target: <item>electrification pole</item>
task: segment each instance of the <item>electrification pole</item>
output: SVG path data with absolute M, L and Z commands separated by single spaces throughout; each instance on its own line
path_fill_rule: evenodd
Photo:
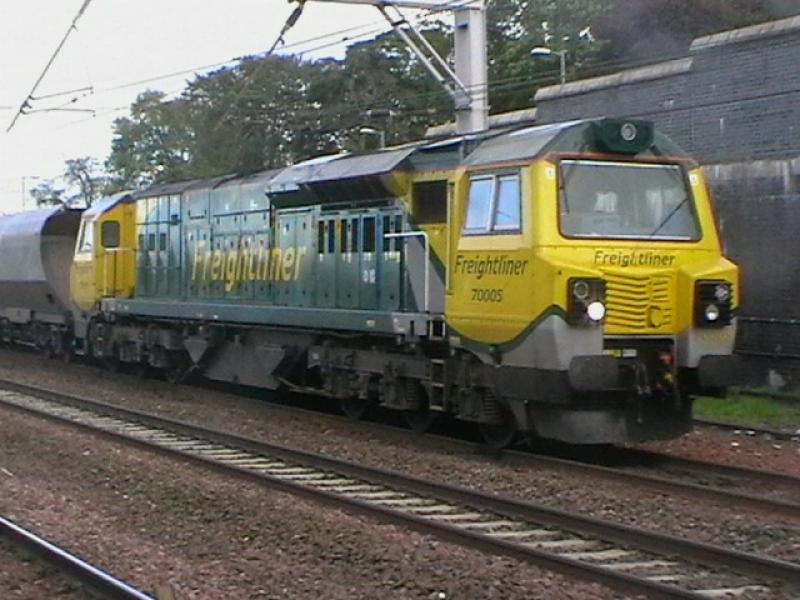
M 456 131 L 460 134 L 482 131 L 487 129 L 489 105 L 488 107 L 486 33 L 486 12 L 483 0 L 460 0 L 436 4 L 415 0 L 315 0 L 329 2 L 370 5 L 376 7 L 391 25 L 400 38 L 407 44 L 433 76 L 446 90 L 454 101 L 456 116 Z M 455 24 L 454 33 L 455 69 L 451 69 L 446 60 L 440 56 L 422 34 L 400 12 L 401 8 L 454 13 Z

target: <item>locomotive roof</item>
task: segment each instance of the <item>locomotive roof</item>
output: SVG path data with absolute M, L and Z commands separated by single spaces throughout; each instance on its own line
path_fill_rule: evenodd
M 501 162 L 522 160 L 535 157 L 547 146 L 564 131 L 585 122 L 577 120 L 522 128 L 504 132 L 483 139 L 467 157 L 464 162 L 468 166 L 474 166 Z
M 519 128 L 488 136 L 479 142 L 473 151 L 464 159 L 463 164 L 467 166 L 478 166 L 532 159 L 545 153 L 554 151 L 567 153 L 603 152 L 686 157 L 686 153 L 667 137 L 653 130 L 651 123 L 637 120 L 629 121 L 648 133 L 644 146 L 631 146 L 638 151 L 619 150 L 621 141 L 614 142 L 618 145 L 612 150 L 603 147 L 610 142 L 605 137 L 608 133 L 607 126 L 612 126 L 615 133 L 617 128 L 628 121 L 622 119 L 584 119 Z
M 219 187 L 248 183 L 257 184 L 261 182 L 265 184 L 283 169 L 270 169 L 246 175 L 228 174 L 206 179 L 197 179 L 180 182 L 162 184 L 158 184 L 133 193 L 131 197 L 138 198 L 179 194 L 189 191 L 209 191 Z
M 85 216 L 95 216 L 103 213 L 110 209 L 119 203 L 130 199 L 134 196 L 131 191 L 124 191 L 112 195 L 103 197 L 97 201 L 88 209 L 84 213 Z
M 318 157 L 287 167 L 278 173 L 267 185 L 267 193 L 295 192 L 303 185 L 383 175 L 399 168 L 404 161 L 419 148 L 419 144 L 411 144 L 398 148 L 386 149 L 367 154 L 341 154 Z
M 134 197 L 138 198 L 165 195 L 180 194 L 194 187 L 198 187 L 205 184 L 210 180 L 198 179 L 179 182 L 153 185 L 142 190 L 135 192 Z M 230 175 L 226 177 L 232 177 Z
M 230 186 L 242 185 L 267 184 L 276 174 L 280 173 L 283 169 L 270 169 L 254 173 L 226 179 L 221 182 L 217 183 L 214 187 L 222 188 Z
M 598 151 L 602 148 L 597 127 L 606 122 L 623 123 L 623 120 L 585 119 L 531 126 L 511 127 L 504 129 L 416 142 L 396 147 L 360 154 L 344 153 L 313 158 L 279 169 L 268 170 L 246 176 L 228 175 L 207 179 L 159 185 L 134 193 L 135 198 L 191 192 L 203 193 L 218 188 L 246 184 L 263 185 L 265 193 L 272 195 L 302 195 L 312 188 L 340 187 L 361 181 L 367 187 L 378 185 L 380 190 L 379 178 L 396 170 L 454 169 L 460 166 L 479 167 L 532 159 L 549 151 L 576 152 Z M 651 136 L 647 144 L 638 149 L 644 155 L 686 156 L 685 152 L 658 131 L 653 134 L 651 124 L 643 121 L 634 121 L 649 128 Z

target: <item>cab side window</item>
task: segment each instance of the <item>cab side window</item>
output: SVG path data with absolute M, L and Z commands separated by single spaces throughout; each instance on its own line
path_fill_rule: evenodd
M 84 220 L 82 226 L 79 238 L 78 247 L 78 252 L 81 253 L 91 252 L 93 250 L 94 242 L 94 220 Z
M 521 199 L 519 175 L 513 175 L 511 176 L 501 176 L 496 179 L 496 196 L 494 210 L 493 230 L 519 231 L 521 222 L 520 205 L 520 197 Z
M 464 234 L 515 233 L 521 231 L 521 197 L 520 178 L 518 173 L 511 174 L 483 175 L 471 177 L 464 229 Z
M 465 224 L 465 232 L 470 233 L 483 233 L 489 230 L 491 226 L 491 209 L 494 179 L 495 178 L 490 177 L 486 178 L 478 178 L 470 180 L 469 196 L 467 212 Z
M 118 248 L 120 245 L 120 225 L 118 221 L 106 221 L 102 223 L 101 230 L 101 243 L 104 248 Z

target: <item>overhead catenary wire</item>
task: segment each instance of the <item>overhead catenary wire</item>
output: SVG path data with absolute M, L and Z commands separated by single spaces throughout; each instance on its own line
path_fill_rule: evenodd
M 247 59 L 259 60 L 265 57 L 264 52 L 255 55 L 237 58 L 169 73 L 135 81 L 94 90 L 94 96 L 109 92 L 153 82 L 170 79 L 182 75 L 195 74 L 199 71 L 220 67 L 238 62 Z M 367 27 L 371 27 L 381 22 L 374 21 L 370 23 L 360 25 L 286 44 L 282 49 L 296 48 L 312 42 L 323 40 L 338 35 L 349 33 Z M 327 48 L 346 42 L 355 41 L 381 32 L 388 33 L 385 27 L 368 30 L 353 36 L 346 36 L 333 41 L 306 49 L 297 54 L 301 55 Z M 130 110 L 130 104 L 115 107 L 95 109 L 95 115 L 105 115 Z M 94 117 L 69 121 L 56 129 L 62 129 L 89 122 L 94 120 Z M 169 97 L 186 89 L 182 88 L 164 94 Z
M 83 87 L 69 90 L 53 93 L 38 96 L 30 95 L 28 99 L 35 100 L 39 100 L 48 99 L 81 92 L 93 92 L 93 86 L 85 86 Z
M 279 44 L 284 43 L 284 36 L 296 23 L 303 11 L 306 0 L 298 0 L 298 5 L 290 14 L 272 46 L 261 59 L 271 56 Z M 251 79 L 265 68 L 267 61 L 263 61 L 253 72 L 247 75 L 241 83 L 234 98 L 228 105 L 213 127 L 211 131 L 217 131 L 227 117 L 229 116 L 231 109 L 247 88 Z
M 199 72 L 226 66 L 240 61 L 244 58 L 252 58 L 256 60 L 265 56 L 263 52 L 250 56 L 233 58 L 223 61 L 192 67 L 129 82 L 125 82 L 107 87 L 97 88 L 94 95 L 115 91 L 168 79 L 184 75 L 195 74 Z M 374 28 L 351 38 L 347 37 L 301 52 L 301 54 L 332 46 L 361 37 L 365 37 L 383 29 L 377 30 L 373 27 L 382 21 L 372 22 L 327 33 L 284 45 L 282 49 L 286 50 L 340 35 L 350 33 L 368 27 Z
M 536 77 L 530 77 L 522 76 L 489 82 L 492 92 L 496 98 L 508 96 L 522 89 L 532 88 L 538 83 L 549 79 L 549 73 Z M 323 109 L 310 109 L 298 111 L 302 113 L 318 116 L 324 116 L 328 114 L 352 114 L 368 106 L 372 107 L 379 105 L 380 101 L 371 100 L 367 103 L 356 105 L 350 104 L 338 106 L 330 106 Z M 382 101 L 388 106 L 390 102 L 407 102 L 415 99 L 426 98 L 445 98 L 445 93 L 440 90 L 418 93 Z M 237 104 L 234 98 L 227 110 L 246 117 L 255 113 L 258 117 L 269 117 L 270 111 L 251 107 L 231 106 Z M 586 66 L 590 68 L 602 68 L 638 66 L 641 64 L 611 61 L 607 63 L 598 63 Z M 398 110 L 395 105 L 391 105 L 393 109 L 404 114 L 423 114 L 422 110 Z M 109 89 L 118 89 L 122 87 L 129 87 L 137 83 L 119 85 Z M 111 112 L 125 110 L 126 106 L 107 110 Z M 211 66 L 221 66 L 235 61 L 231 60 Z M 80 121 L 73 121 L 74 124 L 91 120 L 85 119 Z M 319 47 L 341 43 L 337 41 Z M 247 87 L 248 83 L 245 77 L 243 88 Z M 328 37 L 333 34 L 327 34 L 319 38 Z M 296 42 L 290 46 L 296 46 L 301 44 Z M 169 77 L 161 76 L 152 80 Z M 284 48 L 291 47 L 287 44 Z
M 20 106 L 16 115 L 6 131 L 11 130 L 19 116 L 36 112 L 59 112 L 60 107 L 33 110 L 30 105 L 31 101 L 51 98 L 82 91 L 89 90 L 93 96 L 190 74 L 212 69 L 235 63 L 251 56 L 236 57 L 224 61 L 192 67 L 151 77 L 100 88 L 92 86 L 37 96 L 35 92 L 72 31 L 76 28 L 76 24 L 92 0 L 86 0 L 78 14 L 73 20 L 72 24 L 29 94 Z M 368 27 L 373 28 L 353 37 L 345 36 L 338 40 L 300 52 L 302 54 L 314 51 L 372 35 L 384 30 L 381 28 L 375 30 L 374 26 L 382 21 L 371 22 L 347 28 L 282 45 L 283 49 L 297 48 L 318 41 L 360 30 Z M 130 108 L 126 106 L 112 109 L 103 112 L 117 112 Z M 262 58 L 270 53 L 260 53 L 251 57 L 255 59 Z M 77 124 L 89 121 L 93 119 L 82 119 L 68 124 Z M 1 106 L 0 110 L 13 110 L 15 106 Z M 80 111 L 97 113 L 102 111 L 86 109 Z M 74 103 L 78 98 L 74 98 L 65 104 Z
M 286 44 L 282 43 L 284 34 L 295 24 L 302 12 L 302 4 L 292 12 L 273 46 L 267 52 L 198 66 L 106 87 L 96 87 L 82 88 L 35 97 L 33 95 L 34 89 L 23 104 L 21 115 L 31 112 L 56 112 L 59 107 L 33 111 L 24 106 L 26 102 L 63 95 L 88 89 L 95 96 L 105 93 L 155 82 L 224 66 L 249 58 L 257 60 L 270 55 L 279 44 L 286 50 L 354 31 L 375 25 L 384 21 L 375 21 Z M 382 27 L 371 29 L 355 36 L 345 36 L 338 40 L 307 49 L 297 53 L 301 55 L 360 39 L 377 33 L 388 33 L 392 31 Z M 473 4 L 479 0 L 451 0 L 421 13 L 418 17 L 437 14 L 443 7 L 456 6 L 460 8 Z M 112 109 L 91 111 L 86 108 L 86 112 L 102 113 L 119 112 L 129 107 L 118 107 Z M 68 126 L 87 122 L 93 119 L 81 119 L 67 124 Z M 87 7 L 91 0 L 87 0 L 81 10 Z M 73 26 L 82 13 L 82 12 L 73 20 Z M 67 104 L 73 103 L 78 99 L 71 99 Z
M 77 30 L 77 23 L 93 0 L 84 0 L 76 15 L 73 19 L 69 27 L 34 84 L 31 90 L 20 105 L 15 115 L 6 130 L 7 133 L 11 131 L 20 116 L 26 114 L 31 107 L 29 102 L 34 99 L 34 95 L 39 86 L 49 71 L 73 31 Z
M 534 77 L 523 75 L 503 79 L 489 80 L 488 86 L 492 95 L 495 99 L 506 97 L 522 89 L 532 88 L 557 78 L 558 69 L 543 72 Z M 623 69 L 637 68 L 654 64 L 646 59 L 637 59 L 633 60 L 616 60 L 585 64 L 586 75 L 593 77 Z M 380 106 L 375 99 L 359 104 L 334 105 L 320 109 L 302 109 L 296 113 L 322 117 L 332 114 L 352 114 L 362 111 L 366 108 Z M 417 100 L 447 98 L 447 93 L 443 90 L 437 89 L 426 92 L 401 96 L 392 99 L 393 104 L 390 108 L 400 114 L 420 114 L 422 111 L 410 111 L 398 108 L 396 104 Z M 98 111 L 99 115 L 129 110 L 131 106 L 125 105 Z M 300 46 L 306 43 L 330 37 L 331 33 L 288 45 L 284 48 Z M 68 122 L 60 128 L 66 128 L 92 121 L 92 117 Z M 303 51 L 310 52 L 339 44 L 341 39 Z M 352 40 L 371 35 L 375 30 L 353 36 Z M 246 117 L 249 111 L 242 111 L 240 106 L 235 112 Z M 677 55 L 662 58 L 668 60 L 681 56 Z M 220 66 L 234 61 L 226 61 L 215 66 Z M 391 30 L 381 28 L 380 31 L 387 33 Z M 161 76 L 152 80 L 167 78 L 170 76 Z M 350 30 L 340 30 L 337 35 Z M 259 111 L 261 116 L 269 111 Z M 255 55 L 257 60 L 264 55 Z M 182 90 L 174 90 L 170 95 Z M 243 93 L 236 98 L 241 99 Z M 185 73 L 192 72 L 188 69 Z

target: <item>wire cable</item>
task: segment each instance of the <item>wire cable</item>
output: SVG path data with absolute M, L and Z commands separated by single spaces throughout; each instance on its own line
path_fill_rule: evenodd
M 241 61 L 243 57 L 235 57 L 228 60 L 192 67 L 139 80 L 117 84 L 95 90 L 95 95 L 142 85 L 176 77 L 195 73 L 225 66 Z M 301 46 L 339 35 L 348 33 L 376 25 L 383 22 L 374 21 L 360 25 L 290 43 L 283 46 L 284 50 Z M 336 41 L 335 44 L 370 35 L 377 30 L 373 29 L 352 38 L 346 37 Z M 246 57 L 257 59 L 263 57 L 264 52 Z M 304 50 L 301 54 L 329 46 L 324 45 L 308 50 Z
M 6 130 L 7 133 L 11 131 L 20 116 L 26 114 L 31 107 L 30 103 L 34 98 L 35 93 L 44 78 L 52 66 L 72 32 L 77 29 L 77 22 L 83 15 L 93 0 L 84 0 L 81 6 L 66 32 L 45 66 L 29 93 L 23 101 L 14 117 Z

